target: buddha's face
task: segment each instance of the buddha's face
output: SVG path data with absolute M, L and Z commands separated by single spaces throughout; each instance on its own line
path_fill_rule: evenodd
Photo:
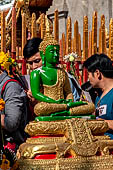
M 46 60 L 46 66 L 52 64 L 50 65 L 56 66 L 54 65 L 58 64 L 59 60 L 59 45 L 48 45 L 46 48 L 45 56 Z

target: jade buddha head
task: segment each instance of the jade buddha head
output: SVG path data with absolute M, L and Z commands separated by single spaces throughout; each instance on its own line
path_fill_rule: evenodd
M 39 47 L 40 53 L 40 55 L 42 59 L 42 64 L 45 66 L 54 66 L 52 67 L 56 66 L 57 63 L 58 65 L 59 59 L 59 45 L 58 43 L 54 38 L 52 34 L 47 33 L 44 38 L 42 42 L 41 42 Z
M 49 45 L 46 47 L 45 56 L 45 60 L 46 66 L 51 65 L 56 66 L 57 63 L 58 65 L 59 59 L 59 45 Z

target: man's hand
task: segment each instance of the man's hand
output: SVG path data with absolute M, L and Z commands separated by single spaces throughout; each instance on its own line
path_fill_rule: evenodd
M 113 120 L 105 120 L 106 123 L 107 121 L 109 128 L 113 130 Z
M 27 95 L 30 100 L 30 101 L 34 101 L 35 100 L 32 95 L 32 93 L 29 89 L 27 92 Z
M 26 92 L 32 106 L 35 106 L 37 104 L 37 100 L 32 96 L 32 94 L 31 90 L 29 90 Z
M 4 121 L 5 115 L 3 114 L 0 115 L 1 117 L 1 125 L 4 129 L 5 128 Z
M 108 123 L 109 130 L 110 129 L 112 129 L 113 131 L 113 120 L 107 120 L 100 118 L 96 119 L 99 120 L 103 120 Z

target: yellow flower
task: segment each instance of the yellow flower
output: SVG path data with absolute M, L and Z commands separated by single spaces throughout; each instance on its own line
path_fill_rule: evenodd
M 8 72 L 9 71 L 9 67 L 12 65 L 13 66 L 15 66 L 15 60 L 11 58 L 8 54 L 9 53 L 4 54 L 6 53 L 2 52 L 0 54 L 0 64 L 3 68 L 5 70 Z
M 4 109 L 4 107 L 5 103 L 3 99 L 0 99 L 0 111 Z
M 4 69 L 8 71 L 9 69 L 10 64 L 11 66 L 10 62 L 5 62 L 2 64 L 1 65 Z
M 0 55 L 0 64 L 4 62 L 5 58 L 5 56 L 3 52 L 1 52 Z
M 74 61 L 74 56 L 72 55 L 71 54 L 69 60 L 70 62 Z
M 14 64 L 15 63 L 15 59 L 13 59 L 11 58 L 12 63 Z

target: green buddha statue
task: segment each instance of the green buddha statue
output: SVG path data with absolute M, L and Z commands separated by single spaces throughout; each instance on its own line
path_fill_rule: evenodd
M 59 45 L 58 43 L 50 33 L 46 33 L 46 34 L 44 38 L 39 47 L 40 53 L 42 60 L 42 67 L 38 69 L 31 72 L 30 79 L 32 95 L 34 96 L 34 98 L 38 100 L 38 104 L 35 105 L 34 110 L 35 114 L 38 116 L 49 116 L 53 117 L 58 116 L 66 116 L 83 115 L 87 115 L 92 113 L 95 109 L 94 104 L 81 101 L 77 102 L 73 102 L 73 96 L 71 90 L 70 85 L 67 74 L 64 70 L 58 67 L 57 65 L 59 62 Z

